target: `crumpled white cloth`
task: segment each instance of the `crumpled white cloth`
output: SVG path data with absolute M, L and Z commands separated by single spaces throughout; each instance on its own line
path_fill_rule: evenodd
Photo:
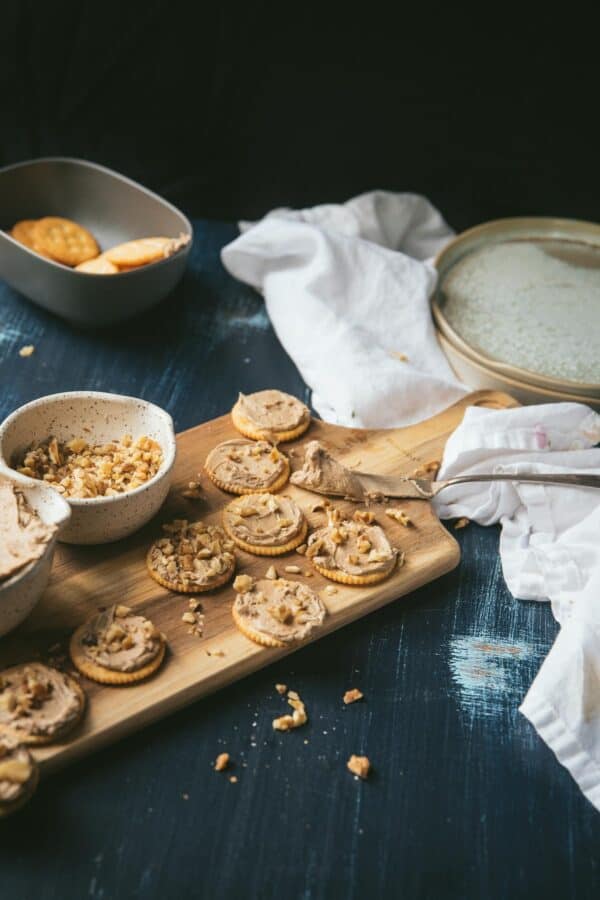
M 312 404 L 326 421 L 358 427 L 396 427 L 425 419 L 462 397 L 467 390 L 456 380 L 436 340 L 428 305 L 437 275 L 429 260 L 453 234 L 436 209 L 423 196 L 377 192 L 362 195 L 342 205 L 326 205 L 303 211 L 275 210 L 257 224 L 240 223 L 242 235 L 222 250 L 223 264 L 232 274 L 263 293 L 270 318 L 281 341 L 313 391 Z M 501 522 L 500 551 L 505 579 L 515 598 L 550 601 L 561 630 L 520 709 L 571 773 L 587 797 L 600 810 L 600 491 L 506 482 L 455 487 L 443 492 L 436 502 L 441 517 L 465 516 L 484 525 Z M 473 406 L 447 444 L 439 478 L 470 472 L 600 472 L 600 417 L 584 405 L 565 403 L 496 411 Z
M 456 486 L 443 490 L 435 502 L 441 518 L 465 516 L 483 525 L 501 522 L 500 554 L 506 583 L 515 597 L 532 600 L 549 600 L 561 630 L 519 709 L 570 772 L 588 799 L 600 810 L 600 490 L 503 482 Z M 600 441 L 600 415 L 580 403 L 559 403 L 496 411 L 475 406 L 468 409 L 461 424 L 447 442 L 439 479 L 461 474 L 493 472 L 526 473 L 600 473 L 600 450 L 593 446 Z
M 329 204 L 302 211 L 275 210 L 256 224 L 241 223 L 242 235 L 222 250 L 222 261 L 231 274 L 262 292 L 275 331 L 313 393 L 312 405 L 325 420 L 353 427 L 390 427 L 407 425 L 437 413 L 464 395 L 465 389 L 455 377 L 437 341 L 428 302 L 436 281 L 436 270 L 428 260 L 454 235 L 439 213 L 423 196 L 377 191 L 359 196 L 342 205 Z

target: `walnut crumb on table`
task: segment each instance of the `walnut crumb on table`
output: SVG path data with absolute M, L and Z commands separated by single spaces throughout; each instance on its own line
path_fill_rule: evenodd
M 369 759 L 365 756 L 359 756 L 352 754 L 347 763 L 347 768 L 352 774 L 362 779 L 366 779 L 369 774 L 371 766 Z
M 301 570 L 302 571 L 300 567 L 296 565 L 288 565 L 284 567 L 286 572 L 292 574 L 301 574 Z
M 226 770 L 230 764 L 230 757 L 227 752 L 223 752 L 218 755 L 215 762 L 214 766 L 214 770 L 218 772 Z
M 462 517 L 457 519 L 453 526 L 455 530 L 463 529 L 470 524 L 470 519 L 466 517 Z
M 287 693 L 287 685 L 286 685 L 282 683 L 277 683 L 276 685 L 275 683 L 275 688 L 278 693 L 283 696 Z
M 26 345 L 21 347 L 19 351 L 19 356 L 24 358 L 29 357 L 34 353 L 35 349 L 35 345 Z
M 273 729 L 280 731 L 289 731 L 302 726 L 308 721 L 308 718 L 304 704 L 296 691 L 290 690 L 287 693 L 288 704 L 292 707 L 293 711 L 292 715 L 286 714 L 273 720 L 272 725 Z
M 343 700 L 344 704 L 348 705 L 360 700 L 364 697 L 363 693 L 358 689 L 354 688 L 349 690 L 344 693 Z
M 277 573 L 276 569 L 274 565 L 270 565 L 265 574 L 265 578 L 271 580 L 276 580 L 278 576 Z

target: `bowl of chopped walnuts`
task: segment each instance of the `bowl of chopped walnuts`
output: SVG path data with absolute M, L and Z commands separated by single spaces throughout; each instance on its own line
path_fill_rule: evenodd
M 101 392 L 77 391 L 49 395 L 26 404 L 9 415 L 0 426 L 0 467 L 15 470 L 26 479 L 43 482 L 61 495 L 71 508 L 71 518 L 60 534 L 60 541 L 76 544 L 100 544 L 122 539 L 141 528 L 160 508 L 168 493 L 176 452 L 173 422 L 169 414 L 156 405 L 141 399 Z

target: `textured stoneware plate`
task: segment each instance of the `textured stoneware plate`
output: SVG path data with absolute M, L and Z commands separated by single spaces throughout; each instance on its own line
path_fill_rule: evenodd
M 181 233 L 192 237 L 192 227 L 187 217 L 165 200 L 133 181 L 100 165 L 78 159 L 64 158 L 44 158 L 0 168 L 0 276 L 27 298 L 75 324 L 86 327 L 106 326 L 129 318 L 155 305 L 170 293 L 183 275 L 191 243 L 164 260 L 114 275 L 92 275 L 66 267 L 41 256 L 12 238 L 8 232 L 17 221 L 48 216 L 60 216 L 74 220 L 92 232 L 103 250 L 136 238 L 152 236 L 178 237 Z
M 547 399 L 585 399 L 589 402 L 600 402 L 600 383 L 557 377 L 504 361 L 491 355 L 459 332 L 448 315 L 448 284 L 459 263 L 464 268 L 464 261 L 492 248 L 518 248 L 518 252 L 534 253 L 534 262 L 546 255 L 553 266 L 567 273 L 572 265 L 585 277 L 597 278 L 600 287 L 600 248 L 600 225 L 572 220 L 548 218 L 514 218 L 495 221 L 478 226 L 459 235 L 438 254 L 435 262 L 439 275 L 438 286 L 432 302 L 432 312 L 439 331 L 445 339 L 444 348 L 450 345 L 461 356 L 453 355 L 461 366 L 461 374 L 472 387 L 500 388 L 514 393 L 517 385 L 522 400 L 529 386 L 541 389 L 525 402 L 536 402 L 535 394 L 546 395 Z M 543 306 L 548 292 L 565 288 L 553 274 L 550 288 L 544 283 L 536 283 L 537 272 L 531 271 L 531 290 L 539 292 L 539 321 L 543 328 L 551 311 Z M 503 273 L 488 263 L 486 274 L 487 288 L 494 289 L 494 280 L 515 279 L 514 265 Z M 506 311 L 499 296 L 498 316 L 506 315 L 505 328 L 518 327 L 518 310 Z M 600 354 L 600 327 L 594 329 L 593 320 L 585 338 L 597 342 Z M 564 316 L 577 315 L 576 308 L 568 305 L 569 295 L 565 293 Z M 470 370 L 478 373 L 474 381 L 462 363 L 465 358 L 475 364 Z M 528 339 L 533 347 L 540 335 L 529 332 Z M 565 356 L 572 352 L 565 343 Z M 504 298 L 510 290 L 504 285 Z M 597 318 L 600 324 L 600 301 Z M 528 276 L 526 268 L 520 277 Z M 556 311 L 556 298 L 552 302 Z M 583 299 L 589 305 L 589 297 Z

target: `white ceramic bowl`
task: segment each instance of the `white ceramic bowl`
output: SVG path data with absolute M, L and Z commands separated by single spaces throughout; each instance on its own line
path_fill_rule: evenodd
M 100 392 L 78 391 L 46 396 L 22 406 L 6 418 L 0 427 L 0 465 L 11 466 L 22 452 L 33 442 L 55 436 L 60 442 L 80 437 L 99 443 L 106 443 L 130 433 L 135 438 L 145 435 L 160 443 L 163 453 L 163 461 L 157 474 L 146 483 L 128 492 L 112 496 L 86 499 L 64 498 L 71 509 L 71 519 L 60 535 L 60 540 L 71 544 L 101 544 L 122 539 L 142 527 L 159 509 L 167 495 L 176 454 L 176 446 L 173 422 L 169 414 L 157 406 L 141 399 Z M 26 478 L 29 484 L 40 484 L 33 479 Z
M 46 586 L 52 564 L 57 536 L 56 533 L 48 543 L 44 553 L 39 559 L 33 561 L 12 577 L 0 583 L 0 636 L 4 635 L 22 622 L 33 609 Z M 0 462 L 0 476 L 5 477 L 21 488 L 29 504 L 46 524 L 56 524 L 60 530 L 66 526 L 71 516 L 70 506 L 57 492 L 40 481 L 36 481 L 4 468 Z

